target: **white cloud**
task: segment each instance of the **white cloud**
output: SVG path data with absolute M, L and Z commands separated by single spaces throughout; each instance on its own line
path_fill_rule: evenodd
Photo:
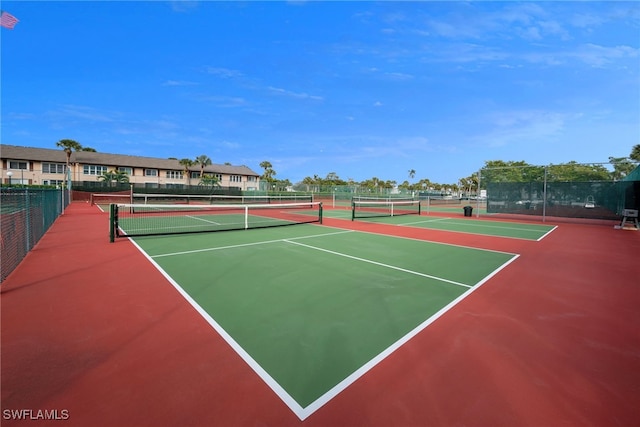
M 281 88 L 269 86 L 267 89 L 271 92 L 277 94 L 295 98 L 300 99 L 308 99 L 322 101 L 324 97 L 312 95 L 302 92 L 295 92 Z
M 188 12 L 198 7 L 199 2 L 194 0 L 177 0 L 170 2 L 171 7 L 174 12 Z
M 515 144 L 525 144 L 548 142 L 552 139 L 562 134 L 566 121 L 574 117 L 568 114 L 541 110 L 522 110 L 518 111 L 494 112 L 486 115 L 484 119 L 486 123 L 490 126 L 490 130 L 484 134 L 473 139 L 489 147 L 500 147 Z
M 238 143 L 233 142 L 224 140 L 220 144 L 220 145 L 227 149 L 235 150 L 241 148 L 241 145 Z
M 426 58 L 425 61 L 442 61 L 456 63 L 461 63 L 495 61 L 504 61 L 513 55 L 503 51 L 499 48 L 479 44 L 465 43 L 456 43 L 431 49 L 433 54 Z
M 162 86 L 189 86 L 196 85 L 199 84 L 194 82 L 188 81 L 172 80 L 168 80 L 163 83 L 162 82 Z
M 639 49 L 628 46 L 621 46 L 609 47 L 592 44 L 586 44 L 581 46 L 578 50 L 569 55 L 583 62 L 594 67 L 602 67 L 618 59 L 631 58 L 637 58 L 639 53 Z
M 397 72 L 389 72 L 384 74 L 384 76 L 390 79 L 399 81 L 402 80 L 410 80 L 414 78 L 414 76 L 410 74 Z
M 593 44 L 584 44 L 577 47 L 573 50 L 559 50 L 539 52 L 532 52 L 520 55 L 525 60 L 532 63 L 540 63 L 548 65 L 564 65 L 577 60 L 590 66 L 600 68 L 611 66 L 618 61 L 622 61 L 626 59 L 638 57 L 640 50 L 629 46 L 620 46 L 610 47 Z
M 57 120 L 80 120 L 90 122 L 113 122 L 119 114 L 111 112 L 102 112 L 87 106 L 71 105 L 62 105 L 59 109 L 47 112 L 46 115 Z
M 244 75 L 240 71 L 226 68 L 218 67 L 206 67 L 205 70 L 208 74 L 216 75 L 222 78 L 234 78 L 241 77 Z
M 240 97 L 220 96 L 215 95 L 211 96 L 205 95 L 197 98 L 198 100 L 215 104 L 216 107 L 225 108 L 239 107 L 246 106 L 247 102 L 244 98 Z
M 37 115 L 30 113 L 18 113 L 10 112 L 8 115 L 10 119 L 17 120 L 28 120 L 35 119 Z

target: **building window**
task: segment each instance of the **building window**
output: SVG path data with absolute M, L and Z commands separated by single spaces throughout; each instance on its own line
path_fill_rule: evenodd
M 86 175 L 102 175 L 107 172 L 107 167 L 105 166 L 93 165 L 84 165 L 83 168 L 83 174 Z
M 127 174 L 125 175 L 133 176 L 133 169 L 130 167 L 118 167 L 118 171 Z
M 62 180 L 43 180 L 43 185 L 49 185 L 59 187 L 63 187 L 65 182 Z
M 215 174 L 213 175 L 219 183 L 220 182 L 222 181 L 222 174 Z
M 194 179 L 200 178 L 200 172 L 191 172 L 190 178 Z
M 166 171 L 166 178 L 171 179 L 182 179 L 183 177 L 183 172 L 181 171 L 168 171 L 170 170 Z
M 55 163 L 42 163 L 42 172 L 44 173 L 57 174 L 64 174 L 65 172 L 65 164 Z
M 28 169 L 28 165 L 26 161 L 16 161 L 10 160 L 9 163 L 9 169 L 27 170 Z
M 253 176 L 248 176 L 247 179 L 247 181 L 251 182 L 255 182 L 257 181 L 257 177 Z
M 158 170 L 156 169 L 145 169 L 144 174 L 146 176 L 158 176 Z
M 238 175 L 231 175 L 230 178 L 230 182 L 242 182 L 242 176 Z

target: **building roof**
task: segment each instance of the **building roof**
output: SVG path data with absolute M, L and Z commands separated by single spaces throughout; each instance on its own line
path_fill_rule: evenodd
M 156 169 L 181 171 L 185 169 L 178 160 L 116 154 L 83 151 L 75 152 L 71 154 L 71 163 L 102 165 L 116 167 L 149 168 Z M 0 144 L 0 158 L 4 159 L 49 162 L 66 163 L 66 153 L 61 149 L 48 149 L 16 146 Z M 260 176 L 248 167 L 243 165 L 239 166 L 215 164 L 205 167 L 205 172 L 233 175 Z M 194 165 L 188 169 L 195 171 L 200 171 L 200 165 Z

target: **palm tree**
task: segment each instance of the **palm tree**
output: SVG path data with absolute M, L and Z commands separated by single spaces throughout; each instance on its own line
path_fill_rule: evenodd
M 190 173 L 189 168 L 194 165 L 195 162 L 192 160 L 187 158 L 183 158 L 178 162 L 184 167 L 184 171 L 187 177 L 187 182 L 189 186 L 190 184 Z
M 632 151 L 629 157 L 634 160 L 640 161 L 640 144 L 636 144 L 632 149 Z
M 411 169 L 407 172 L 409 173 L 409 176 L 412 180 L 415 176 L 416 172 L 414 169 Z
M 274 176 L 277 174 L 273 168 L 272 164 L 268 161 L 264 161 L 260 163 L 260 167 L 264 169 L 264 173 L 263 174 L 260 178 L 268 182 L 270 182 L 274 181 Z
M 212 189 L 219 186 L 219 183 L 218 178 L 213 175 L 203 175 L 201 177 L 199 185 L 204 187 L 207 188 Z
M 198 156 L 195 160 L 195 164 L 199 164 L 200 166 L 200 177 L 202 180 L 204 173 L 204 171 L 205 167 L 211 165 L 212 163 L 211 159 L 206 155 L 202 155 Z
M 113 182 L 118 183 L 129 183 L 129 176 L 125 172 L 121 171 L 114 170 L 110 171 L 104 173 L 97 178 L 107 183 L 110 188 Z
M 56 143 L 56 146 L 63 147 L 63 150 L 66 154 L 66 158 L 67 158 L 66 162 L 67 170 L 69 169 L 70 159 L 72 151 L 82 151 L 82 145 L 75 140 L 67 139 L 62 139 Z

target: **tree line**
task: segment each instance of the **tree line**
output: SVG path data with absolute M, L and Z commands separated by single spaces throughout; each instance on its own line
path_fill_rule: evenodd
M 258 165 L 264 170 L 259 179 L 268 184 L 268 189 L 273 191 L 300 190 L 311 187 L 325 189 L 335 187 L 357 187 L 367 189 L 373 192 L 390 190 L 396 188 L 410 192 L 430 191 L 446 194 L 472 193 L 479 187 L 486 188 L 486 182 L 521 182 L 540 181 L 546 178 L 549 181 L 600 181 L 624 179 L 640 162 L 640 144 L 633 146 L 629 156 L 620 158 L 608 157 L 613 170 L 608 169 L 604 164 L 580 164 L 574 161 L 562 164 L 545 166 L 533 165 L 523 161 L 510 161 L 494 160 L 486 161 L 480 171 L 459 179 L 457 183 L 437 183 L 425 177 L 410 183 L 416 174 L 415 169 L 408 169 L 408 179 L 400 183 L 394 180 L 386 180 L 375 177 L 358 182 L 350 178 L 346 180 L 340 178 L 336 172 L 330 172 L 324 177 L 316 175 L 305 177 L 301 182 L 293 184 L 287 179 L 277 179 L 272 163 L 266 160 Z M 185 158 L 178 160 L 184 169 L 189 185 L 191 185 L 190 168 L 197 165 L 200 169 L 198 185 L 219 186 L 219 181 L 215 175 L 203 172 L 206 167 L 212 164 L 211 158 L 204 154 L 192 159 Z M 92 148 L 83 146 L 75 140 L 63 139 L 56 143 L 57 147 L 62 147 L 66 154 L 68 168 L 72 151 L 97 151 Z M 109 183 L 129 182 L 128 174 L 114 169 L 105 173 L 100 179 Z
M 547 181 L 603 181 L 624 179 L 629 173 L 637 167 L 640 160 L 640 144 L 633 147 L 629 156 L 620 158 L 610 157 L 608 163 L 614 170 L 609 169 L 603 164 L 580 164 L 574 161 L 562 164 L 542 166 L 530 164 L 524 161 L 510 161 L 494 160 L 486 161 L 480 171 L 459 179 L 458 182 L 445 184 L 431 181 L 427 178 L 422 178 L 414 182 L 406 180 L 400 183 L 394 180 L 386 180 L 375 177 L 358 182 L 352 179 L 342 180 L 336 172 L 330 172 L 324 177 L 316 175 L 306 177 L 300 182 L 293 185 L 287 180 L 278 180 L 274 178 L 276 174 L 271 163 L 266 160 L 259 165 L 266 170 L 260 178 L 268 183 L 276 189 L 292 188 L 296 190 L 303 190 L 307 188 L 314 188 L 318 191 L 328 191 L 332 187 L 356 187 L 367 189 L 373 192 L 395 188 L 412 192 L 428 191 L 446 194 L 475 193 L 480 182 L 480 188 L 486 188 L 486 182 L 520 182 L 541 181 L 545 179 L 545 173 Z M 408 178 L 413 179 L 417 173 L 414 169 L 408 169 Z

